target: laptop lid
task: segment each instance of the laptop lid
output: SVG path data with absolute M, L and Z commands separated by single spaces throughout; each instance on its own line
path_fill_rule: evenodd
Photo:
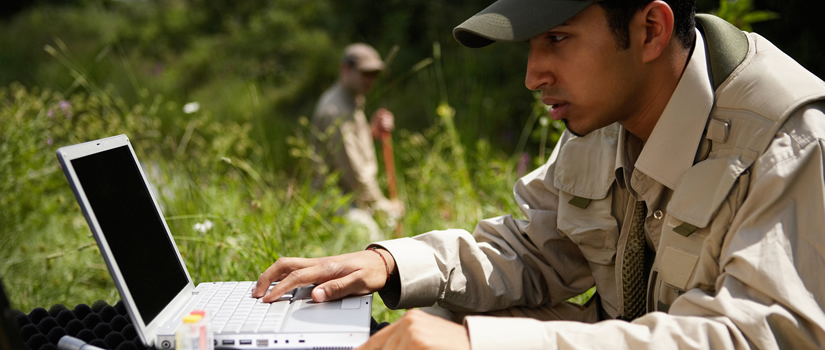
M 105 262 L 123 301 L 129 311 L 129 315 L 144 344 L 152 345 L 160 326 L 180 309 L 191 296 L 194 286 L 156 200 L 151 193 L 128 138 L 124 134 L 108 138 L 60 148 L 57 152 L 58 159 L 97 242 Z

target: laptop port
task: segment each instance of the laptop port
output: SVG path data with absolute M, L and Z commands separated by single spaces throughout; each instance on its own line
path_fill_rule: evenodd
M 235 341 L 233 340 L 222 340 L 222 345 L 234 345 L 235 343 Z
M 239 341 L 240 345 L 250 345 L 252 344 L 252 340 L 247 339 L 245 340 L 241 340 Z
M 268 340 L 266 339 L 258 339 L 257 342 L 257 346 L 260 347 L 266 347 L 268 344 Z

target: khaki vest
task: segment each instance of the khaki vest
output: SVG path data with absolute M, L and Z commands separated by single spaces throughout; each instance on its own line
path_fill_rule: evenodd
M 719 274 L 718 261 L 723 241 L 733 219 L 747 196 L 750 182 L 750 167 L 767 148 L 786 119 L 799 108 L 814 101 L 825 100 L 825 83 L 757 34 L 746 34 L 719 18 L 707 15 L 697 15 L 697 26 L 705 37 L 715 93 L 714 106 L 709 118 L 705 136 L 700 147 L 701 159 L 680 178 L 668 205 L 655 262 L 649 279 L 648 298 L 648 311 L 667 311 L 674 299 L 689 289 L 699 288 L 711 294 L 715 293 L 715 282 Z

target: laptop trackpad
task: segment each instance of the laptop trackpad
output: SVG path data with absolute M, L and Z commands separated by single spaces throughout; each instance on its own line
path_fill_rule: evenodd
M 369 319 L 371 312 L 369 295 L 359 297 L 351 297 L 341 300 L 319 303 L 314 302 L 310 299 L 295 300 L 294 304 L 282 331 L 287 332 L 314 333 L 319 332 L 357 332 L 369 329 L 369 322 L 364 323 L 364 319 Z

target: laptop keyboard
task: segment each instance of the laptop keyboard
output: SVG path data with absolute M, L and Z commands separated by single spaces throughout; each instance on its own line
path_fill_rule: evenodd
M 255 282 L 217 282 L 205 284 L 205 288 L 198 292 L 203 295 L 194 307 L 195 310 L 205 310 L 211 317 L 211 327 L 216 334 L 225 333 L 246 333 L 275 332 L 279 330 L 284 319 L 293 293 L 286 294 L 278 301 L 271 303 L 264 303 L 259 299 L 251 297 L 251 289 Z

